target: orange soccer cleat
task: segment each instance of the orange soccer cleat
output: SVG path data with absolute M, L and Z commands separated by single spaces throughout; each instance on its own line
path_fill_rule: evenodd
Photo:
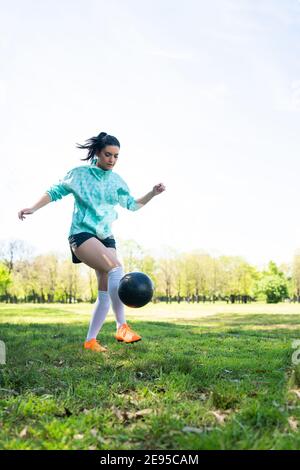
M 124 323 L 124 324 L 120 326 L 115 337 L 119 342 L 131 343 L 136 342 L 141 340 L 142 338 L 129 327 L 127 323 Z
M 92 339 L 88 341 L 85 341 L 84 345 L 84 349 L 88 349 L 93 351 L 96 352 L 106 352 L 107 350 L 107 348 L 106 348 L 99 343 L 95 338 Z

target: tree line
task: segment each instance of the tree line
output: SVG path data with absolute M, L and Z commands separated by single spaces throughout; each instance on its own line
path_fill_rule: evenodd
M 150 276 L 155 286 L 154 302 L 208 302 L 225 301 L 229 303 L 247 303 L 259 300 L 274 303 L 286 300 L 300 303 L 300 254 L 296 254 L 291 265 L 278 266 L 271 261 L 266 269 L 260 271 L 241 257 L 233 256 L 223 256 L 215 257 L 198 250 L 180 254 L 168 249 L 164 256 L 155 258 L 134 241 L 129 240 L 120 242 L 120 250 L 125 272 L 142 271 Z M 10 303 L 28 302 L 39 303 L 54 303 L 94 302 L 97 296 L 97 283 L 94 271 L 83 264 L 76 265 L 71 262 L 70 256 L 66 257 L 53 253 L 34 256 L 31 248 L 22 240 L 0 241 L 0 301 Z

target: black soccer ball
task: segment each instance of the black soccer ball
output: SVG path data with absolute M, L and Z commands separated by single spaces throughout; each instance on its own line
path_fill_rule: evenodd
M 139 308 L 147 304 L 152 298 L 154 290 L 154 286 L 152 281 L 149 276 L 141 272 L 130 272 L 123 276 L 120 282 L 118 290 L 118 294 L 121 301 L 127 306 L 135 308 Z

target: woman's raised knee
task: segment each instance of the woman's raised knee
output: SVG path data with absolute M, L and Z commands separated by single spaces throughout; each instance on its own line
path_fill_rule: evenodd
M 100 272 L 108 273 L 112 269 L 121 266 L 121 264 L 111 251 L 105 247 L 98 241 L 94 238 L 91 238 L 78 247 L 76 248 L 72 248 L 75 254 L 79 259 L 90 267 Z

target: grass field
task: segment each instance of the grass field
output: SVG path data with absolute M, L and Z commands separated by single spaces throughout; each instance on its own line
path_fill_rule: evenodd
M 0 340 L 5 342 L 7 350 L 7 363 L 0 366 L 0 449 L 268 449 L 300 449 L 300 372 L 292 363 L 292 341 L 300 338 L 300 306 L 287 304 L 273 305 L 254 304 L 250 305 L 178 305 L 152 304 L 140 310 L 128 312 L 129 323 L 143 336 L 143 341 L 132 345 L 119 344 L 114 339 L 115 325 L 111 313 L 101 333 L 101 342 L 108 346 L 110 352 L 98 355 L 82 349 L 92 306 L 87 304 L 73 305 L 0 305 Z

